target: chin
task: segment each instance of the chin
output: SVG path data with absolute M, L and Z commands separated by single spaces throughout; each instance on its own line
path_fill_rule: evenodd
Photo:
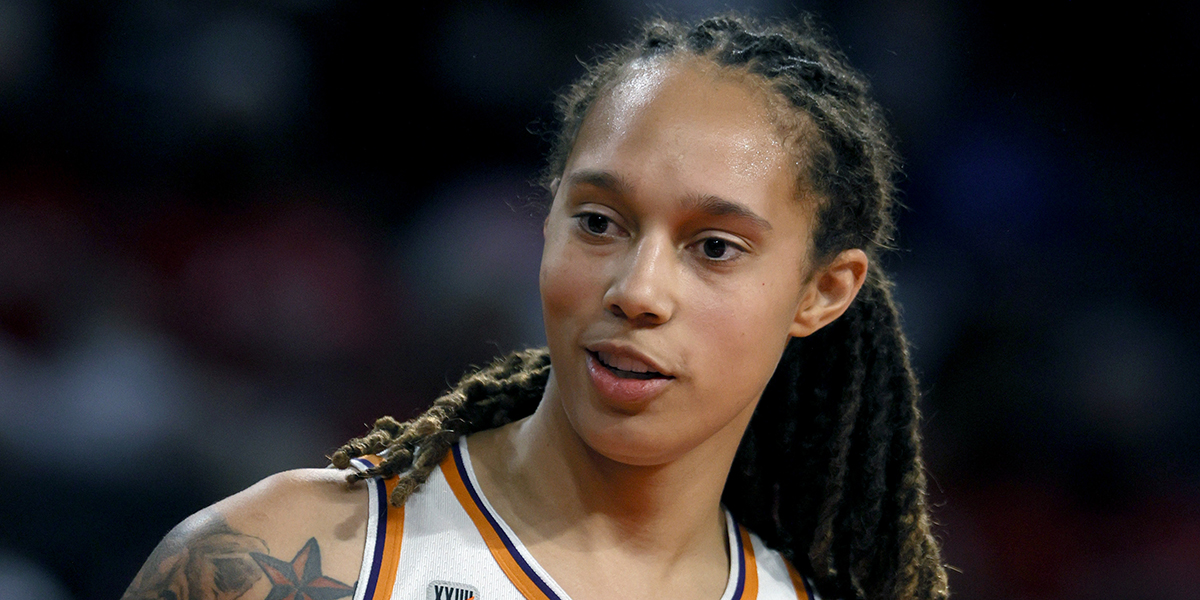
M 595 423 L 590 428 L 588 423 L 573 423 L 577 434 L 590 451 L 616 463 L 632 466 L 647 467 L 663 465 L 675 461 L 696 447 L 673 435 L 664 435 L 664 431 L 671 431 L 660 427 L 651 427 L 649 423 L 643 422 L 650 420 L 639 415 L 617 417 L 622 422 L 612 423 Z

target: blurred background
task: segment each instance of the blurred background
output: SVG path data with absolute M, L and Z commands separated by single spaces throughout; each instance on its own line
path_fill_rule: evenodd
M 632 0 L 427 3 L 403 10 L 395 3 L 337 0 L 126 1 L 0 0 L 0 451 L 0 599 L 86 600 L 118 597 L 164 532 L 187 515 L 276 471 L 325 464 L 324 456 L 380 415 L 411 416 L 468 368 L 504 351 L 543 343 L 536 285 L 542 192 L 535 186 L 555 92 L 578 75 L 598 44 L 621 41 L 650 9 Z M 922 379 L 928 466 L 953 592 L 960 599 L 1195 599 L 1200 580 L 1200 348 L 1200 207 L 1194 182 L 1197 127 L 1195 92 L 1199 30 L 1196 4 L 1141 2 L 1110 10 L 1079 2 L 762 2 L 732 4 L 766 17 L 815 10 L 877 88 L 906 160 L 899 251 L 889 258 Z M 720 10 L 727 3 L 666 0 L 656 8 L 684 16 Z

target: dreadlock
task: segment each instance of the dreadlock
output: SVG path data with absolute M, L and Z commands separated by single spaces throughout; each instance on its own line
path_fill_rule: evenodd
M 403 423 L 386 416 L 377 420 L 372 430 L 366 436 L 351 440 L 329 457 L 334 466 L 343 469 L 350 467 L 350 458 L 386 451 L 379 464 L 371 468 L 356 471 L 350 475 L 351 480 L 400 475 L 400 479 L 392 493 L 390 503 L 399 506 L 425 481 L 457 439 L 475 432 L 494 428 L 531 415 L 541 399 L 550 371 L 549 355 L 545 348 L 514 353 L 496 360 L 488 367 L 467 375 L 450 391 L 437 399 L 429 409 L 413 420 Z
M 897 164 L 879 107 L 869 97 L 866 82 L 807 17 L 795 23 L 762 24 L 738 15 L 723 15 L 689 26 L 657 19 L 646 24 L 634 43 L 612 49 L 558 99 L 561 126 L 549 155 L 544 185 L 561 175 L 577 133 L 595 100 L 618 82 L 634 61 L 686 55 L 698 56 L 756 78 L 787 102 L 793 121 L 810 123 L 818 135 L 799 137 L 808 169 L 800 174 L 798 189 L 811 190 L 818 203 L 813 250 L 818 264 L 852 247 L 862 249 L 871 260 L 866 284 L 843 316 L 808 337 L 791 339 L 741 442 L 722 497 L 734 516 L 800 568 L 809 570 L 825 596 L 877 600 L 941 600 L 948 596 L 946 576 L 931 529 L 920 451 L 918 389 L 887 276 L 877 266 L 878 253 L 890 245 Z M 399 506 L 423 483 L 457 438 L 526 417 L 535 411 L 549 374 L 549 357 L 544 349 L 514 353 L 467 377 L 418 418 L 403 424 L 385 416 L 366 436 L 350 441 L 330 458 L 344 469 L 352 457 L 386 451 L 381 465 L 351 474 L 351 479 L 399 476 L 391 502 Z

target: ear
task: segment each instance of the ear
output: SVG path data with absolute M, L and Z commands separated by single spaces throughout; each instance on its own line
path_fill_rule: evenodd
M 845 312 L 863 284 L 868 270 L 869 261 L 865 253 L 860 249 L 850 249 L 842 252 L 824 268 L 812 274 L 805 290 L 789 333 L 794 337 L 803 337 L 811 334 L 833 321 Z

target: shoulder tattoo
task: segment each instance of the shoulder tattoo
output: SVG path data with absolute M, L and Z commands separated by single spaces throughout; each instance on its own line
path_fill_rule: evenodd
M 171 532 L 152 553 L 123 596 L 122 600 L 333 600 L 352 596 L 355 587 L 322 575 L 320 549 L 316 538 L 311 538 L 290 561 L 274 557 L 264 540 L 234 530 L 220 519 L 189 532 Z M 265 576 L 271 586 L 262 598 L 244 595 Z

